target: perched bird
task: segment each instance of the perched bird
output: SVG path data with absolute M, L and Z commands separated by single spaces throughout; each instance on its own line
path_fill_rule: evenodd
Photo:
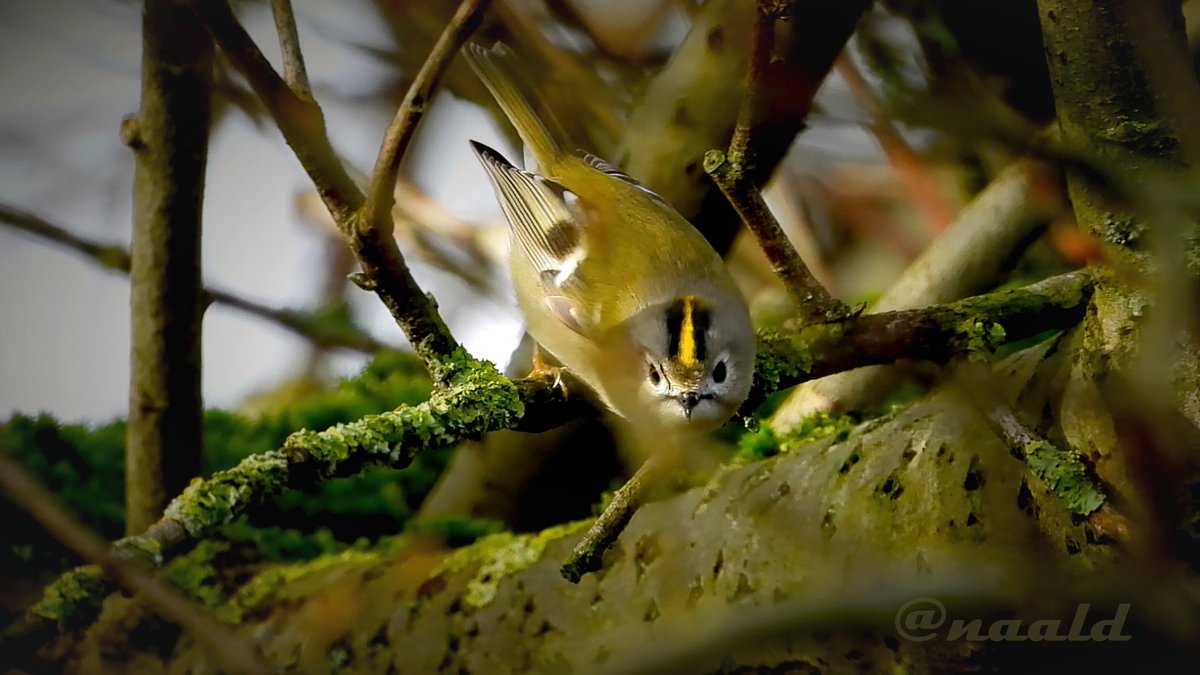
M 662 198 L 609 163 L 588 153 L 565 151 L 532 107 L 512 52 L 501 44 L 490 49 L 472 43 L 463 48 L 466 58 L 518 132 L 535 166 L 516 167 L 493 149 L 472 140 L 511 227 L 510 269 L 517 298 L 532 338 L 571 374 L 594 390 L 605 405 L 634 424 L 669 429 L 712 430 L 728 420 L 748 396 L 753 373 L 755 344 L 747 307 L 721 259 L 703 236 Z

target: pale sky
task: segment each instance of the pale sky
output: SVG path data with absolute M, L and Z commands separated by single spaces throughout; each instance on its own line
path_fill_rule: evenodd
M 93 239 L 129 244 L 133 159 L 117 138 L 120 120 L 138 106 L 141 3 L 110 0 L 0 0 L 0 189 L 1 199 Z M 124 276 L 111 274 L 76 255 L 0 227 L 0 421 L 15 412 L 49 411 L 67 420 L 100 420 L 125 413 L 128 391 L 128 286 Z M 212 136 L 206 193 L 203 255 L 204 277 L 210 283 L 277 306 L 306 306 L 318 288 L 319 238 L 295 215 L 294 198 L 309 182 L 275 129 L 258 130 L 239 113 L 231 114 Z M 383 28 L 372 23 L 368 0 L 333 3 L 296 0 L 300 34 L 313 84 L 324 107 L 335 145 L 362 168 L 370 165 L 391 112 L 352 101 L 354 96 L 372 90 L 388 72 L 370 57 L 348 46 L 345 41 L 386 48 L 389 39 Z M 214 305 L 204 323 L 204 394 L 208 405 L 232 407 L 245 396 L 282 380 L 306 354 L 302 340 L 260 321 Z M 465 141 L 472 137 L 504 148 L 502 137 L 478 109 L 447 97 L 440 97 L 414 150 L 418 177 L 432 195 L 458 215 L 481 222 L 499 217 L 499 209 Z M 414 261 L 414 274 L 437 296 L 455 334 L 477 355 L 504 363 L 521 330 L 513 309 L 465 297 L 458 281 Z M 400 332 L 373 296 L 354 290 L 354 302 L 368 325 L 379 338 L 396 342 Z M 246 6 L 244 19 L 269 58 L 278 60 L 268 9 L 264 3 Z M 349 355 L 336 361 L 341 372 L 352 372 L 363 360 Z
M 127 0 L 0 0 L 0 200 L 36 213 L 61 226 L 94 239 L 129 245 L 133 157 L 118 141 L 119 122 L 138 107 L 141 2 Z M 66 420 L 103 420 L 124 414 L 128 397 L 129 319 L 127 280 L 75 255 L 0 228 L 0 422 L 15 412 L 49 411 Z M 206 283 L 276 306 L 309 307 L 319 287 L 320 238 L 295 212 L 295 197 L 311 185 L 275 128 L 258 129 L 236 111 L 223 121 L 211 139 L 204 221 L 203 266 Z M 362 171 L 372 166 L 382 133 L 394 111 L 368 101 L 390 71 L 357 47 L 389 48 L 390 37 L 375 17 L 370 0 L 294 0 L 307 66 L 336 148 Z M 481 110 L 442 93 L 427 114 L 410 155 L 414 180 L 448 211 L 473 223 L 496 223 L 503 217 L 466 140 L 477 139 L 512 157 L 520 157 Z M 208 406 L 233 407 L 246 396 L 281 382 L 303 362 L 305 342 L 271 325 L 214 305 L 205 317 L 203 390 Z M 418 281 L 438 298 L 441 311 L 458 339 L 475 355 L 505 365 L 522 331 L 509 287 L 500 289 L 495 300 L 476 297 L 458 279 L 408 257 Z M 879 147 L 854 119 L 858 114 L 844 87 L 833 77 L 818 97 L 818 110 L 788 160 L 814 177 L 848 157 L 878 162 Z M 653 3 L 574 0 L 592 20 L 637 25 Z M 374 296 L 354 289 L 350 297 L 364 324 L 380 339 L 399 343 L 400 332 Z M 265 3 L 239 3 L 243 20 L 268 58 L 278 62 L 274 29 Z M 338 373 L 351 373 L 363 364 L 362 356 L 344 355 L 335 359 Z M 678 40 L 687 28 L 677 17 L 654 40 Z

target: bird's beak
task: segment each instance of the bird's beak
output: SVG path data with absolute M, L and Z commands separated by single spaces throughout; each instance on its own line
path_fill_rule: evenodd
M 699 402 L 701 397 L 698 391 L 685 391 L 676 397 L 684 411 L 686 417 L 689 421 L 693 410 Z

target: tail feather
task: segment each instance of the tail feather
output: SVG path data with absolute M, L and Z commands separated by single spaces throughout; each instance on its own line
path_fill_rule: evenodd
M 532 155 L 542 167 L 553 165 L 563 152 L 540 116 L 536 113 L 519 81 L 519 68 L 514 53 L 507 47 L 499 43 L 490 49 L 475 43 L 468 43 L 463 50 L 463 55 L 477 75 L 494 97 L 526 145 L 526 153 Z

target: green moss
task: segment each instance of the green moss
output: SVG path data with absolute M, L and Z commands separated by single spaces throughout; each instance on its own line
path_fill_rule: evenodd
M 856 423 L 852 417 L 818 412 L 805 418 L 789 432 L 781 435 L 775 432 L 773 428 L 764 423 L 760 423 L 758 428 L 743 435 L 738 444 L 739 449 L 735 457 L 736 463 L 749 463 L 780 454 L 785 454 L 808 445 L 818 440 L 832 436 L 839 441 L 848 437 Z
M 1079 458 L 1046 442 L 1034 442 L 1024 448 L 1024 457 L 1031 471 L 1047 485 L 1063 502 L 1072 513 L 1084 516 L 1091 514 L 1105 502 L 1105 497 L 1102 491 L 1095 483 Z
M 489 604 L 495 597 L 499 584 L 506 578 L 527 568 L 540 560 L 547 544 L 587 528 L 592 521 L 579 521 L 547 529 L 535 534 L 500 533 L 483 538 L 472 545 L 456 550 L 444 559 L 431 576 L 474 569 L 474 576 L 467 584 L 464 602 L 473 607 L 480 608 Z
M 447 447 L 491 429 L 512 426 L 524 411 L 517 389 L 489 363 L 476 361 L 459 349 L 438 371 L 447 384 L 422 404 L 361 417 L 353 422 L 337 423 L 322 432 L 302 431 L 288 436 L 281 449 L 252 454 L 204 480 L 196 479 L 168 506 L 166 515 L 180 523 L 193 538 L 202 539 L 247 511 L 248 507 L 283 493 L 294 468 L 307 472 L 303 483 L 356 474 L 369 465 L 409 466 L 414 456 Z M 411 356 L 389 364 L 381 356 L 356 379 L 343 384 L 331 398 L 316 397 L 323 407 L 304 408 L 302 417 L 290 412 L 251 420 L 228 413 L 209 413 L 206 426 L 210 441 L 226 442 L 240 451 L 277 439 L 285 427 L 303 420 L 324 419 L 326 414 L 341 416 L 362 405 L 380 408 L 386 398 L 392 406 L 427 390 L 429 380 L 412 369 Z M 67 446 L 59 441 L 65 429 L 49 418 L 30 423 L 20 418 L 0 429 L 0 441 L 30 457 L 30 463 L 38 467 L 38 458 L 54 455 L 36 452 L 40 445 Z M 89 588 L 103 595 L 107 586 L 80 587 L 77 573 L 73 573 L 51 586 L 42 608 L 54 617 L 73 616 L 76 612 L 62 604 L 79 601 L 98 606 L 100 596 L 91 596 Z M 113 475 L 97 494 L 87 492 L 87 481 L 79 480 L 80 492 L 100 503 L 115 503 L 119 515 L 121 472 L 120 461 L 123 424 L 104 428 L 104 439 L 113 441 L 105 454 Z M 397 503 L 396 486 L 380 484 L 374 500 L 387 499 L 397 520 L 411 513 L 405 503 Z M 153 562 L 160 552 L 143 540 L 133 538 L 122 544 L 138 558 Z M 445 453 L 428 469 L 420 471 L 419 486 L 427 493 L 445 463 Z M 89 476 L 88 462 L 73 461 L 68 465 L 72 476 Z M 97 511 L 81 500 L 74 508 L 88 514 Z M 12 554 L 20 561 L 21 545 Z M 407 497 L 419 501 L 425 492 Z M 113 528 L 120 528 L 119 518 L 114 518 Z M 82 444 L 88 447 L 87 429 Z M 26 442 L 32 437 L 44 442 Z
M 998 348 L 1004 344 L 1006 336 L 1006 331 L 1000 323 L 985 319 L 970 318 L 959 323 L 957 327 L 958 336 L 965 344 L 967 348 L 967 356 L 970 361 L 983 362 L 990 361 Z
M 194 479 L 181 495 L 172 500 L 165 512 L 165 516 L 179 522 L 192 537 L 201 538 L 218 526 L 228 522 L 254 502 L 281 492 L 288 476 L 288 459 L 282 451 L 272 451 L 246 458 L 234 468 L 216 473 L 207 479 Z
M 230 612 L 243 617 L 271 601 L 277 594 L 280 589 L 295 581 L 331 568 L 338 568 L 356 565 L 370 565 L 379 561 L 381 553 L 377 550 L 360 550 L 350 549 L 334 555 L 323 556 L 305 563 L 296 563 L 273 566 L 258 573 L 249 581 L 241 586 L 229 601 Z M 397 546 L 398 539 L 387 542 L 387 548 L 391 549 Z
M 424 403 L 364 417 L 320 431 L 301 430 L 290 435 L 281 449 L 247 457 L 234 467 L 193 483 L 167 507 L 166 515 L 178 521 L 194 537 L 200 538 L 244 512 L 251 503 L 282 492 L 288 480 L 291 461 L 299 461 L 320 480 L 356 473 L 366 465 L 381 464 L 403 468 L 421 451 L 450 445 L 477 436 L 487 430 L 511 427 L 524 411 L 516 386 L 497 372 L 492 364 L 474 360 L 461 349 L 441 366 L 447 386 Z
M 781 382 L 797 379 L 809 374 L 814 360 L 812 348 L 800 335 L 789 331 L 760 330 L 757 335 L 757 344 L 754 389 L 764 393 L 770 393 L 778 390 Z
M 218 582 L 218 568 L 214 560 L 229 551 L 229 544 L 223 541 L 207 540 L 201 542 L 189 552 L 172 560 L 165 570 L 166 577 L 173 585 L 190 598 L 202 606 L 212 610 L 217 619 L 228 624 L 235 625 L 241 621 L 241 615 L 235 608 L 230 606 Z
M 105 579 L 99 568 L 93 565 L 87 565 L 70 570 L 45 589 L 42 599 L 29 610 L 34 615 L 55 622 L 61 633 L 79 629 L 94 622 L 99 613 L 102 601 L 113 589 Z

